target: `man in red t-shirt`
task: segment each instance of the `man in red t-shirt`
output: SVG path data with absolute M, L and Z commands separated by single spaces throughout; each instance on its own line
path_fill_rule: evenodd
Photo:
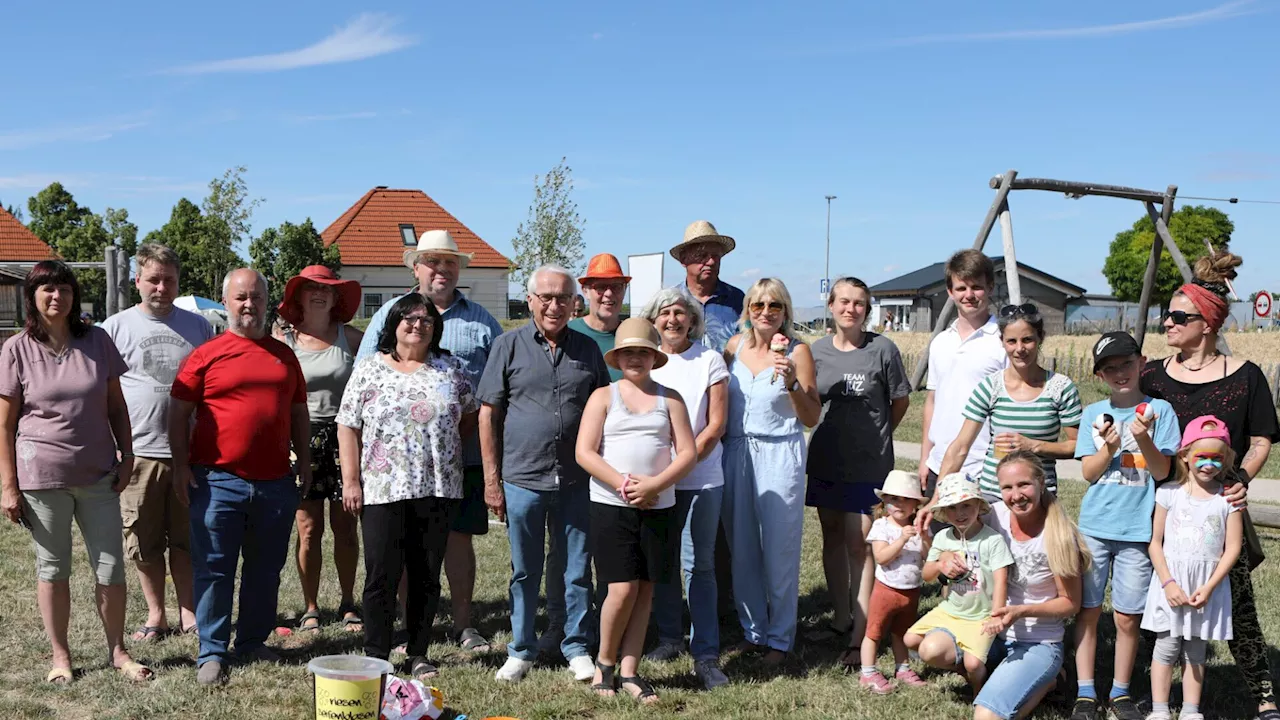
M 239 615 L 236 625 L 236 656 L 242 660 L 279 661 L 278 656 L 264 645 L 274 625 L 280 579 L 299 497 L 289 459 L 292 444 L 305 493 L 311 482 L 306 382 L 292 349 L 265 334 L 267 280 L 252 269 L 237 269 L 227 275 L 223 285 L 223 301 L 228 311 L 229 331 L 195 349 L 185 360 L 171 387 L 170 438 L 178 498 L 189 504 L 196 617 L 200 641 L 197 682 L 207 685 L 225 682 L 237 564 L 243 552 Z M 196 418 L 193 432 L 187 425 L 193 412 Z

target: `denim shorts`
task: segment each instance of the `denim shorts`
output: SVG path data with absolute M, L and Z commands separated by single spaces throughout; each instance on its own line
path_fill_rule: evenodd
M 987 667 L 998 661 L 998 665 L 991 673 L 974 701 L 974 706 L 982 706 L 1005 720 L 1015 719 L 1030 697 L 1054 680 L 1063 663 L 1065 652 L 1063 643 L 1028 643 L 998 639 L 993 643 Z
M 1131 615 L 1140 615 L 1144 612 L 1153 569 L 1148 553 L 1148 543 L 1098 539 L 1085 535 L 1084 540 L 1090 551 L 1093 561 L 1091 566 L 1082 579 L 1082 608 L 1097 608 L 1103 604 L 1108 578 L 1111 582 L 1111 603 L 1114 611 Z

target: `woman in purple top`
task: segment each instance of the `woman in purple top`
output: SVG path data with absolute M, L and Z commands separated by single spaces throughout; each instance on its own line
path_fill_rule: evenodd
M 128 368 L 105 330 L 85 324 L 80 315 L 81 292 L 73 272 L 61 261 L 42 261 L 31 270 L 24 283 L 25 329 L 5 342 L 0 352 L 0 510 L 9 520 L 29 528 L 35 543 L 39 606 L 47 635 L 52 641 L 52 667 L 46 678 L 49 683 L 66 684 L 73 679 L 68 637 L 73 518 L 79 527 L 97 580 L 96 602 L 107 636 L 109 663 L 131 681 L 153 680 L 154 672 L 130 658 L 123 645 L 126 594 L 119 492 L 128 484 L 133 464 L 131 423 L 118 379 Z

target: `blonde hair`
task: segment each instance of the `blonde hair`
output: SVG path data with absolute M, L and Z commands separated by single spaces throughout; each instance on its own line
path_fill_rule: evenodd
M 1047 491 L 1046 478 L 1041 459 L 1035 454 L 1026 450 L 1015 450 L 1004 457 L 997 466 L 997 477 L 1005 467 L 1017 464 L 1027 467 L 1039 490 L 1039 505 L 1045 510 L 1044 543 L 1050 569 L 1054 575 L 1066 578 L 1079 577 L 1091 566 L 1092 557 L 1076 525 L 1068 516 L 1055 495 Z
M 1174 482 L 1178 485 L 1184 485 L 1191 479 L 1192 473 L 1190 465 L 1187 461 L 1187 456 L 1195 442 L 1180 449 L 1173 459 Z M 1216 438 L 1208 438 L 1222 443 L 1225 449 L 1223 456 L 1223 479 L 1219 480 L 1225 484 L 1225 475 L 1235 467 L 1236 453 L 1230 445 Z
M 796 340 L 792 328 L 794 315 L 791 297 L 786 287 L 781 280 L 774 278 L 762 278 L 754 283 L 745 295 L 742 314 L 740 320 L 740 327 L 744 330 L 742 343 L 747 347 L 754 347 L 756 342 L 756 336 L 750 320 L 750 305 L 764 297 L 770 297 L 783 304 L 783 323 L 779 332 L 792 341 Z

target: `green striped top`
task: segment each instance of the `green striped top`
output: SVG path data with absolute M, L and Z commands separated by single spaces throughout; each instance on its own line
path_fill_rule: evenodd
M 964 418 L 980 423 L 989 422 L 991 443 L 987 451 L 980 479 L 981 490 L 986 494 L 998 497 L 1000 493 L 996 476 L 997 460 L 995 456 L 994 435 L 1003 432 L 1015 432 L 1031 439 L 1057 443 L 1062 428 L 1079 426 L 1082 414 L 1082 406 L 1076 386 L 1067 376 L 1049 371 L 1044 388 L 1037 398 L 1022 403 L 1009 396 L 1004 383 L 1004 371 L 989 375 L 980 382 L 963 409 Z M 1044 457 L 1043 464 L 1048 489 L 1056 494 L 1056 460 Z

